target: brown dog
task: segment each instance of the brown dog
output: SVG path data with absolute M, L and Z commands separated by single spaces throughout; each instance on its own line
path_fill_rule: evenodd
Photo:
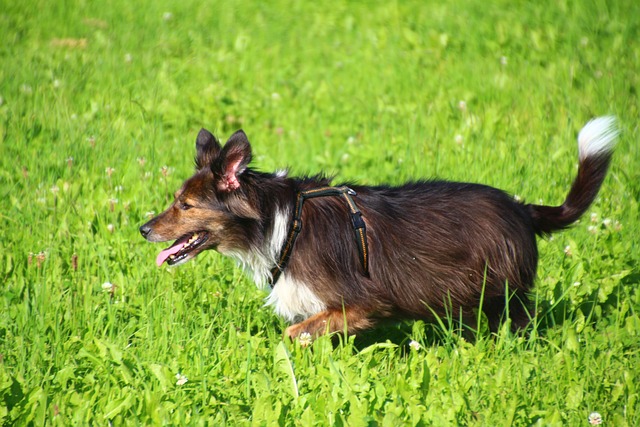
M 157 256 L 157 263 L 175 265 L 193 258 L 206 249 L 212 249 L 236 259 L 251 272 L 257 285 L 272 287 L 267 302 L 277 313 L 295 324 L 286 330 L 291 338 L 306 332 L 315 335 L 346 330 L 349 334 L 373 326 L 377 319 L 390 317 L 431 319 L 448 315 L 473 327 L 477 316 L 474 311 L 481 307 L 494 331 L 505 314 L 511 319 L 513 329 L 524 328 L 530 320 L 528 294 L 534 283 L 538 258 L 536 235 L 543 235 L 568 227 L 584 213 L 593 201 L 606 175 L 617 134 L 614 117 L 604 117 L 590 121 L 579 134 L 579 170 L 564 204 L 556 207 L 519 203 L 501 190 L 483 185 L 442 181 L 418 181 L 395 187 L 345 185 L 333 188 L 325 177 L 291 178 L 285 172 L 263 173 L 250 169 L 251 147 L 244 132 L 238 130 L 222 147 L 211 133 L 203 129 L 197 136 L 196 172 L 175 194 L 175 201 L 167 210 L 139 228 L 148 241 L 159 242 L 177 239 L 175 243 Z

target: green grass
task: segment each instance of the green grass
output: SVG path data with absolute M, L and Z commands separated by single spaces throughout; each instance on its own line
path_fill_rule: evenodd
M 337 425 L 360 426 L 435 425 L 588 425 L 587 416 L 596 410 L 610 426 L 640 426 L 639 172 L 640 3 L 631 0 L 609 1 L 476 2 L 471 0 L 380 2 L 229 1 L 210 6 L 200 1 L 0 1 L 0 197 L 0 422 L 4 425 Z M 153 261 L 161 246 L 145 243 L 136 230 L 152 211 L 163 211 L 173 192 L 191 172 L 196 132 L 206 126 L 224 139 L 241 126 L 252 140 L 256 167 L 265 170 L 288 166 L 297 174 L 324 170 L 343 179 L 369 184 L 435 177 L 492 184 L 530 201 L 557 204 L 564 199 L 576 169 L 576 133 L 590 117 L 606 114 L 618 115 L 622 132 L 612 168 L 593 207 L 575 227 L 539 243 L 541 258 L 534 297 L 540 310 L 530 337 L 480 333 L 475 343 L 466 342 L 448 330 L 419 322 L 393 323 L 373 332 L 334 343 L 323 337 L 307 348 L 281 339 L 286 324 L 262 306 L 265 296 L 230 261 L 212 252 L 176 269 L 157 268 Z M 176 374 L 189 380 L 177 386 Z

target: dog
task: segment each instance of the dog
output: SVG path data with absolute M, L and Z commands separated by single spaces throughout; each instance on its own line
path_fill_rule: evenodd
M 285 170 L 269 174 L 249 168 L 253 150 L 245 133 L 240 129 L 222 146 L 210 132 L 202 128 L 196 138 L 195 174 L 184 182 L 168 209 L 139 228 L 143 237 L 152 242 L 177 241 L 157 255 L 156 265 L 185 263 L 209 248 L 236 259 L 251 275 L 258 286 L 271 289 L 265 303 L 293 324 L 284 333 L 293 339 L 306 332 L 312 336 L 337 332 L 352 334 L 372 327 L 384 318 L 425 319 L 432 322 L 439 316 L 449 316 L 475 328 L 479 310 L 484 311 L 491 331 L 496 331 L 505 319 L 510 319 L 512 331 L 525 329 L 533 318 L 529 296 L 534 283 L 538 261 L 537 238 L 568 227 L 583 215 L 597 195 L 609 167 L 618 133 L 615 117 L 599 117 L 587 123 L 578 135 L 579 169 L 567 196 L 560 207 L 521 203 L 502 190 L 480 184 L 430 180 L 413 181 L 399 186 L 363 186 L 346 183 L 335 187 L 325 175 L 290 178 Z

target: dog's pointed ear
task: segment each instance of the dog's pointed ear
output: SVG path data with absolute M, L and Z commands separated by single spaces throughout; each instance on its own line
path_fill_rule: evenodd
M 195 161 L 197 169 L 199 170 L 205 167 L 211 166 L 214 161 L 218 156 L 221 150 L 221 146 L 213 134 L 206 129 L 202 128 L 199 132 L 196 141 L 196 156 Z
M 239 176 L 246 170 L 247 166 L 251 160 L 251 147 L 246 134 L 241 130 L 237 130 L 229 139 L 223 148 L 215 165 L 212 165 L 212 170 L 219 179 L 217 185 L 219 190 L 228 192 L 236 190 L 240 187 Z

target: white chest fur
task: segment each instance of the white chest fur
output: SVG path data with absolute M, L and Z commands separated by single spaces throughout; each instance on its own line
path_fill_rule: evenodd
M 286 273 L 281 276 L 269 295 L 266 299 L 266 306 L 272 306 L 276 314 L 283 317 L 291 322 L 299 321 L 326 309 L 325 305 L 305 283 L 291 279 Z

